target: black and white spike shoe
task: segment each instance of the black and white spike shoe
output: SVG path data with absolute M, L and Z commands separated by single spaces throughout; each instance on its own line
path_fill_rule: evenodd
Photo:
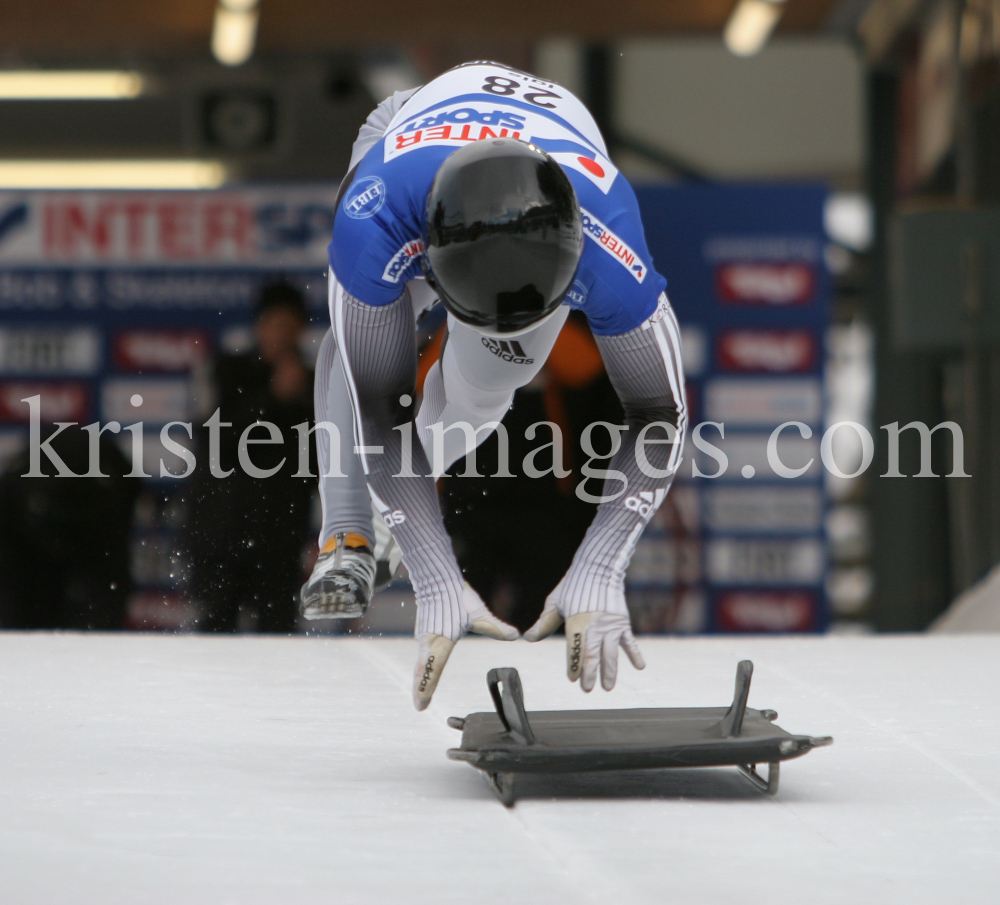
M 374 589 L 376 573 L 376 561 L 365 537 L 355 533 L 339 533 L 330 538 L 323 547 L 309 579 L 302 587 L 300 594 L 300 611 L 304 618 L 311 620 L 331 618 L 357 618 L 365 613 Z

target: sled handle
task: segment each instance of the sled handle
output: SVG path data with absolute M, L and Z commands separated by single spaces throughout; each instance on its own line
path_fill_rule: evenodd
M 722 735 L 727 738 L 739 736 L 741 732 L 753 669 L 752 661 L 744 660 L 739 662 L 737 667 L 733 702 L 721 722 Z
M 526 745 L 531 745 L 536 742 L 524 708 L 522 687 L 517 669 L 510 667 L 490 669 L 487 675 L 489 690 L 499 717 L 507 731 L 518 741 Z

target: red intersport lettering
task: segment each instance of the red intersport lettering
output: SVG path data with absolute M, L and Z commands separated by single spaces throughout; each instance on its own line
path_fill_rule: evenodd
M 54 210 L 55 227 L 54 232 L 55 240 L 54 244 L 57 254 L 68 256 L 77 254 L 80 247 L 100 257 L 107 256 L 111 250 L 112 229 L 109 221 L 113 212 L 112 206 L 107 204 L 100 205 L 91 217 L 82 202 L 72 202 Z
M 447 140 L 450 136 L 452 127 L 449 125 L 445 125 L 426 130 L 425 136 L 425 140 L 429 141 L 436 140 Z
M 195 238 L 194 205 L 190 203 L 161 203 L 157 208 L 157 215 L 159 222 L 159 249 L 163 256 L 170 259 L 190 259 L 196 257 L 197 253 Z
M 238 257 L 247 258 L 253 254 L 253 222 L 251 214 L 243 205 L 230 203 L 211 203 L 206 206 L 204 212 L 204 226 L 203 251 L 206 256 L 218 255 L 221 250 L 228 251 Z
M 399 149 L 417 144 L 421 141 L 422 131 L 417 130 L 411 137 L 404 134 L 398 135 L 396 141 L 396 149 Z
M 149 212 L 149 205 L 144 202 L 128 202 L 123 207 L 126 224 L 126 242 L 128 255 L 133 258 L 138 257 L 142 254 L 146 246 L 146 235 L 145 222 Z

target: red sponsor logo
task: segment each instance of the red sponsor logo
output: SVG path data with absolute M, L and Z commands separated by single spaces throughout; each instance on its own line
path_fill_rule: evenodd
M 808 303 L 813 297 L 815 289 L 815 271 L 810 265 L 798 263 L 760 263 L 745 262 L 723 264 L 716 268 L 716 290 L 720 299 L 727 303 L 761 305 L 791 305 Z
M 816 361 L 816 342 L 812 334 L 804 330 L 734 330 L 723 333 L 718 340 L 717 350 L 719 365 L 723 370 L 732 371 L 779 373 L 811 371 Z
M 29 403 L 21 401 L 36 395 L 40 396 L 40 421 L 49 423 L 61 421 L 82 422 L 89 412 L 89 397 L 85 385 L 74 382 L 33 382 L 9 381 L 0 383 L 0 421 L 8 423 L 30 423 Z
M 58 260 L 137 260 L 151 257 L 166 261 L 219 260 L 249 260 L 254 254 L 254 211 L 237 197 L 213 196 L 207 200 L 184 194 L 171 199 L 124 195 L 120 199 L 77 197 L 47 201 L 42 209 L 43 243 L 46 258 Z
M 199 331 L 161 331 L 131 330 L 118 333 L 114 340 L 113 353 L 115 367 L 120 370 L 138 372 L 183 372 L 202 362 L 208 353 L 208 340 L 206 335 Z
M 721 594 L 717 599 L 716 606 L 717 623 L 722 630 L 736 632 L 784 632 L 807 631 L 815 627 L 817 620 L 816 598 L 812 593 L 801 591 L 735 591 Z
M 521 139 L 521 132 L 500 127 L 497 132 L 486 126 L 465 123 L 453 125 L 443 125 L 432 128 L 400 133 L 395 136 L 394 151 L 407 150 L 424 143 L 441 141 L 470 142 L 481 141 L 491 138 L 506 138 Z

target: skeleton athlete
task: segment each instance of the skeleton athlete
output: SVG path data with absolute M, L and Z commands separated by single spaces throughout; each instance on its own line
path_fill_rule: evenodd
M 600 671 L 603 688 L 614 687 L 619 644 L 637 669 L 645 666 L 632 633 L 624 593 L 624 572 L 642 530 L 669 487 L 680 456 L 686 422 L 678 327 L 665 293 L 666 280 L 652 268 L 634 192 L 612 163 L 598 128 L 583 104 L 563 87 L 492 62 L 474 62 L 457 67 L 416 90 L 395 94 L 376 108 L 360 131 L 340 196 L 330 246 L 329 302 L 332 328 L 322 343 L 316 374 L 316 419 L 337 425 L 342 448 L 331 450 L 330 433 L 318 429 L 323 517 L 319 561 L 302 591 L 302 610 L 307 619 L 363 614 L 376 584 L 391 578 L 400 551 L 416 593 L 419 654 L 413 681 L 416 708 L 428 706 L 454 644 L 468 630 L 514 641 L 517 630 L 493 616 L 462 575 L 442 520 L 434 480 L 496 428 L 510 405 L 515 390 L 529 383 L 543 365 L 572 307 L 585 313 L 628 422 L 613 460 L 603 499 L 569 570 L 549 596 L 526 640 L 540 640 L 566 621 L 568 677 L 590 692 Z M 440 299 L 447 311 L 447 336 L 439 362 L 428 373 L 419 410 L 414 413 L 417 355 L 414 320 Z M 625 505 L 633 497 L 651 502 L 640 507 Z

